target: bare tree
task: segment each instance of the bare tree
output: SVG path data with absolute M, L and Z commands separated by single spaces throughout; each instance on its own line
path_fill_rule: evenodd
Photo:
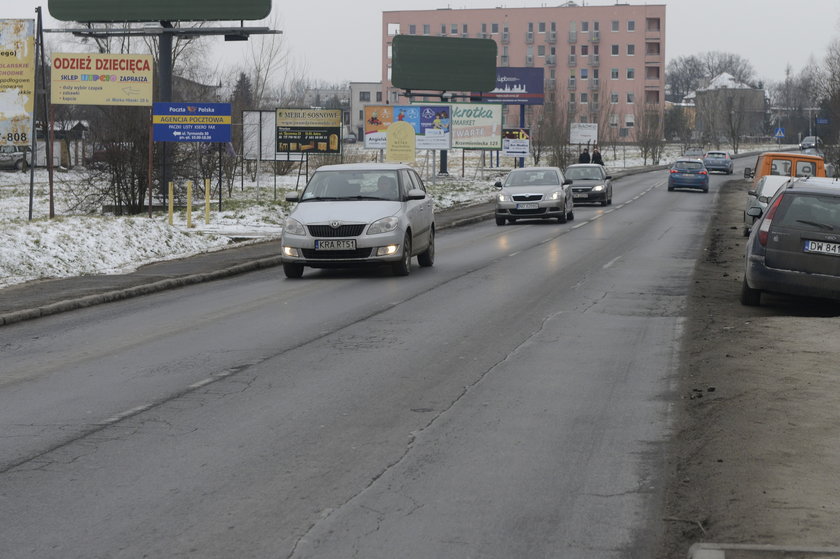
M 653 165 L 658 164 L 661 157 L 664 146 L 664 132 L 662 116 L 658 105 L 646 104 L 640 114 L 637 114 L 636 125 L 636 138 L 645 166 L 649 159 Z

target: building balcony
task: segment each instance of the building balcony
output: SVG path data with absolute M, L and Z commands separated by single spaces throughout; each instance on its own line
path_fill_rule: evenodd
M 529 31 L 529 32 L 526 33 L 526 44 L 533 44 L 534 40 L 534 33 Z
M 556 31 L 551 31 L 547 34 L 546 39 L 549 44 L 555 44 L 557 39 L 556 35 L 557 35 Z
M 528 67 L 533 67 L 534 65 L 534 57 L 532 56 L 526 56 L 525 65 Z
M 552 66 L 556 65 L 556 56 L 554 55 L 548 55 L 546 58 L 546 65 Z
M 508 32 L 503 32 L 501 36 L 501 43 L 504 44 L 509 44 L 510 39 L 509 34 Z
M 590 85 L 590 89 L 596 91 L 600 88 L 600 79 L 596 78 L 591 80 Z
M 504 56 L 500 56 L 500 66 L 504 67 L 508 67 L 509 65 L 509 56 L 508 56 L 502 55 Z
M 568 82 L 568 90 L 571 91 L 576 91 L 576 80 L 574 79 L 569 79 Z
M 599 67 L 600 65 L 600 55 L 589 55 L 589 65 L 593 67 Z
M 577 32 L 575 31 L 570 31 L 568 34 L 568 42 L 571 43 L 576 43 L 577 41 Z
M 590 34 L 590 42 L 595 43 L 599 43 L 600 41 L 600 31 L 592 31 Z
M 571 55 L 571 53 L 568 57 L 568 66 L 571 67 L 576 67 L 576 55 Z

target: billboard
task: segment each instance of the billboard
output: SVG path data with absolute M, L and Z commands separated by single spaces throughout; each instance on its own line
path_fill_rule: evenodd
M 231 103 L 175 103 L 155 102 L 153 106 L 153 127 L 154 141 L 189 142 L 231 142 Z
M 276 151 L 287 153 L 341 153 L 341 147 L 342 109 L 334 109 L 280 108 L 276 110 Z
M 496 87 L 491 91 L 481 94 L 481 99 L 485 101 L 525 105 L 544 105 L 544 69 L 528 67 L 498 67 L 496 71 Z
M 35 20 L 9 19 L 0 21 L 0 145 L 22 145 L 31 144 L 31 136 L 35 89 Z
M 493 39 L 405 35 L 395 35 L 392 41 L 391 81 L 395 87 L 408 90 L 471 91 L 485 92 L 494 89 L 496 70 L 497 44 Z
M 129 54 L 106 54 L 90 53 L 68 54 L 57 53 L 52 56 L 51 81 L 51 104 L 145 106 L 151 106 L 153 102 L 153 55 Z
M 530 152 L 530 130 L 527 128 L 515 128 L 511 129 L 505 128 L 503 131 L 503 138 L 502 155 L 513 157 L 527 157 Z
M 570 144 L 598 144 L 598 127 L 597 123 L 570 123 Z
M 458 149 L 500 150 L 502 146 L 502 123 L 503 105 L 486 103 L 449 103 L 451 110 L 452 142 L 450 147 Z
M 49 0 L 48 9 L 51 16 L 57 20 L 85 22 L 139 22 L 162 21 L 259 20 L 268 17 L 271 10 L 271 0 L 238 0 L 234 2 L 227 0 L 144 0 L 140 2 L 113 0 Z
M 405 122 L 412 126 L 416 139 L 415 144 L 417 149 L 426 149 L 445 150 L 450 148 L 451 132 L 450 109 L 448 105 L 429 105 L 418 104 L 414 105 L 369 105 L 364 107 L 365 130 L 364 139 L 364 147 L 368 149 L 385 149 L 387 145 L 387 131 L 392 124 L 398 122 Z

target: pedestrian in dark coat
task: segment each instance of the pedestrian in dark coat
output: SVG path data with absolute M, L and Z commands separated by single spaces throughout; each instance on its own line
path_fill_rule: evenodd
M 579 163 L 590 163 L 591 159 L 590 160 L 590 155 L 588 151 L 588 148 L 584 148 L 583 152 L 580 154 L 579 159 Z
M 598 164 L 603 166 L 604 164 L 601 153 L 597 147 L 593 149 L 593 150 L 591 158 L 591 163 L 596 164 Z

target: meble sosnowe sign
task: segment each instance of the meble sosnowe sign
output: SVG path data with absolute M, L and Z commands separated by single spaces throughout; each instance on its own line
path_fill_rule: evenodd
M 51 103 L 57 104 L 146 106 L 151 106 L 153 101 L 153 57 L 149 55 L 137 55 L 82 53 L 78 54 L 56 54 L 52 56 L 51 73 Z
M 173 103 L 155 102 L 153 106 L 153 123 L 154 141 L 187 142 L 216 142 L 225 143 L 231 141 L 231 103 Z

